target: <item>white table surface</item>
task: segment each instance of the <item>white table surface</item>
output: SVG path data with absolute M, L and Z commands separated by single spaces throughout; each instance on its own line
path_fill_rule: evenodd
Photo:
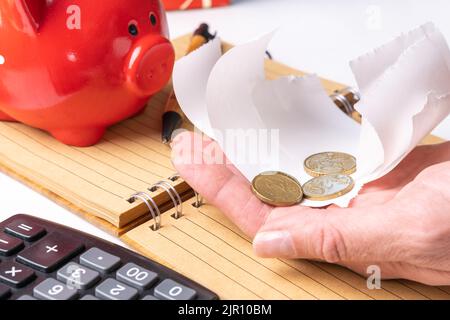
M 339 1 L 327 0 L 308 1 L 304 0 L 235 0 L 232 7 L 209 10 L 198 10 L 187 12 L 169 12 L 169 22 L 172 38 L 188 33 L 194 29 L 201 22 L 206 22 L 219 32 L 220 36 L 230 42 L 238 44 L 278 28 L 280 29 L 269 48 L 275 59 L 296 68 L 354 86 L 354 80 L 348 65 L 348 61 L 391 39 L 400 33 L 406 31 L 428 21 L 434 21 L 450 42 L 450 4 L 449 0 L 409 1 L 403 0 L 391 1 L 343 0 Z M 55 221 L 123 245 L 119 240 L 93 226 L 23 185 L 0 173 L 0 221 L 18 213 L 26 213 Z M 450 118 L 440 125 L 435 134 L 450 139 Z

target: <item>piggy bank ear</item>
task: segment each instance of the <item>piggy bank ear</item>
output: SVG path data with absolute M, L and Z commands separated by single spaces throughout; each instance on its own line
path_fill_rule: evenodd
M 24 31 L 37 33 L 42 23 L 44 18 L 47 5 L 47 0 L 15 0 L 18 15 L 23 25 Z

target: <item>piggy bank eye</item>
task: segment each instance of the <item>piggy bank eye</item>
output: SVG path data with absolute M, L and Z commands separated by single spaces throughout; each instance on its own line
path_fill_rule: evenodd
M 130 35 L 135 36 L 137 36 L 139 32 L 138 33 L 138 29 L 136 23 L 132 22 L 131 22 L 128 27 L 128 31 Z
M 153 26 L 156 26 L 157 22 L 157 18 L 155 14 L 156 13 L 151 12 L 153 13 L 150 13 L 150 21 Z

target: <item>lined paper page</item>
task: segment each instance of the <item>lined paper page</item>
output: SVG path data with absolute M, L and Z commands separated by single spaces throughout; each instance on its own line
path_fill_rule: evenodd
M 260 259 L 253 254 L 251 241 L 239 230 L 217 209 L 207 204 L 198 209 L 193 206 L 194 198 L 184 203 L 184 215 L 179 221 L 167 214 L 163 214 L 163 227 L 157 232 L 150 229 L 152 222 L 144 224 L 125 234 L 122 239 L 144 254 L 174 268 L 179 272 L 195 280 L 219 294 L 221 299 L 363 299 L 450 299 L 450 294 L 441 288 L 432 288 L 408 282 L 384 281 L 380 290 L 369 290 L 364 278 L 342 267 L 318 262 L 278 259 Z
M 110 128 L 100 143 L 89 148 L 76 148 L 62 144 L 45 132 L 17 123 L 0 122 L 0 161 L 10 169 L 68 200 L 77 206 L 114 224 L 120 226 L 130 222 L 148 211 L 145 205 L 141 203 L 130 204 L 127 200 L 137 191 L 144 191 L 154 183 L 172 176 L 175 172 L 170 159 L 170 148 L 162 144 L 160 136 L 161 116 L 168 93 L 168 89 L 153 97 L 144 113 Z M 158 191 L 154 196 L 161 203 L 170 199 Z

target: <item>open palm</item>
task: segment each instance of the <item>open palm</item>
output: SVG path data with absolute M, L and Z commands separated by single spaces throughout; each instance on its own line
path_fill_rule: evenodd
M 184 133 L 177 136 L 173 145 L 173 161 L 181 176 L 213 205 L 223 211 L 241 230 L 254 239 L 254 248 L 257 255 L 264 257 L 303 258 L 338 263 L 364 275 L 369 265 L 379 265 L 383 278 L 404 278 L 432 285 L 450 285 L 450 143 L 418 147 L 394 170 L 384 177 L 365 186 L 348 208 L 329 207 L 320 209 L 297 206 L 286 208 L 274 208 L 263 203 L 253 195 L 248 181 L 230 164 L 197 164 L 189 160 L 202 158 L 202 150 L 213 150 L 222 153 L 215 142 L 190 133 Z M 193 149 L 193 139 L 200 139 L 203 148 Z

